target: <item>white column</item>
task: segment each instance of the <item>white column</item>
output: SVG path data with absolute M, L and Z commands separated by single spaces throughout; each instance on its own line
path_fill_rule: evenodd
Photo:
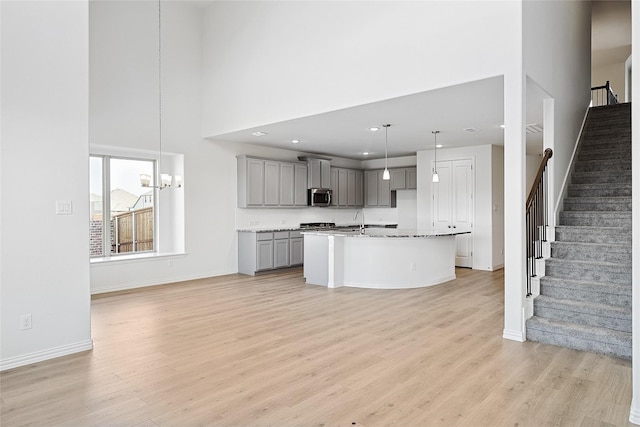
M 519 47 L 513 56 L 513 61 L 509 70 L 505 75 L 504 88 L 504 121 L 505 125 L 504 144 L 504 174 L 505 178 L 504 197 L 505 231 L 505 301 L 503 338 L 524 342 L 526 338 L 524 326 L 525 284 L 526 277 L 525 222 L 526 143 L 525 135 L 526 105 L 526 78 L 523 67 L 522 31 L 513 35 L 520 38 Z
M 632 110 L 632 160 L 633 165 L 632 178 L 632 188 L 634 189 L 632 199 L 632 255 L 632 336 L 633 344 L 632 357 L 634 361 L 640 361 L 640 191 L 640 149 L 640 101 L 640 3 L 632 0 L 632 61 L 634 65 L 632 69 L 632 80 L 631 97 L 633 105 Z M 629 419 L 631 423 L 640 424 L 640 363 L 633 363 L 632 380 L 633 395 Z

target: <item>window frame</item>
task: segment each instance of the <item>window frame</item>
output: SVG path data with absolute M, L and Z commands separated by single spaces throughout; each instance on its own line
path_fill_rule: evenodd
M 90 153 L 88 159 L 97 158 L 101 159 L 102 176 L 102 254 L 98 255 L 90 255 L 90 260 L 96 260 L 101 259 L 106 261 L 122 257 L 133 258 L 139 256 L 140 258 L 158 254 L 159 224 L 159 204 L 158 189 L 155 185 L 158 176 L 157 171 L 158 159 L 147 156 L 137 156 Z M 111 229 L 111 159 L 122 160 L 143 161 L 152 163 L 152 181 L 151 188 L 153 192 L 153 249 L 149 250 L 118 253 L 111 253 L 111 241 L 110 237 Z

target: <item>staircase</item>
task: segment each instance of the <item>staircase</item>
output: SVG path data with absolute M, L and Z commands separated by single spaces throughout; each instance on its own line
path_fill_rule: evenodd
M 540 279 L 540 295 L 533 300 L 534 316 L 526 322 L 527 339 L 540 342 L 631 359 L 631 220 L 631 103 L 608 106 L 594 107 L 589 111 L 571 181 L 555 233 L 555 242 L 551 242 L 551 257 L 545 261 L 545 276 Z

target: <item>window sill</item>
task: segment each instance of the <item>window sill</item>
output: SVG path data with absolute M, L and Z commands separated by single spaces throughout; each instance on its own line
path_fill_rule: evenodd
M 143 253 L 128 255 L 121 255 L 109 257 L 100 257 L 90 258 L 90 265 L 104 265 L 118 263 L 127 263 L 132 262 L 153 260 L 158 259 L 182 257 L 188 255 L 184 252 L 165 252 L 161 253 L 151 252 Z

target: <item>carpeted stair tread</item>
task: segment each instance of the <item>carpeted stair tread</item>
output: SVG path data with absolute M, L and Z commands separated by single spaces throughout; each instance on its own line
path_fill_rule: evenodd
M 582 301 L 577 301 L 569 299 L 561 299 L 549 296 L 541 295 L 534 299 L 534 315 L 543 318 L 581 324 L 582 325 L 603 328 L 607 328 L 616 331 L 631 332 L 631 308 L 592 302 Z
M 545 319 L 535 316 L 527 320 L 527 339 L 553 345 L 559 345 L 570 348 L 598 353 L 627 359 L 631 359 L 632 341 L 631 333 L 616 331 L 610 329 L 584 326 L 573 323 L 556 320 Z
M 631 184 L 623 183 L 593 183 L 589 184 L 573 184 L 569 185 L 568 192 L 568 197 L 611 197 L 632 196 L 632 189 Z
M 631 211 L 561 211 L 559 217 L 560 221 L 560 225 L 575 226 L 592 226 L 615 227 L 631 227 Z
M 566 197 L 564 201 L 564 211 L 631 211 L 631 204 L 632 200 L 631 196 L 601 196 L 599 197 Z
M 613 170 L 631 170 L 632 162 L 630 157 L 625 159 L 615 159 L 593 160 L 581 160 L 575 163 L 575 172 L 593 171 Z
M 569 242 L 565 241 L 556 241 L 550 243 L 551 249 L 551 257 L 557 259 L 570 259 L 588 261 L 601 261 L 615 263 L 631 263 L 631 255 L 632 251 L 630 242 L 616 243 Z
M 573 299 L 577 301 L 594 301 L 622 307 L 631 307 L 632 287 L 628 284 L 621 284 L 580 280 L 572 278 L 564 278 L 545 276 L 540 279 L 540 294 L 561 299 Z
M 571 225 L 559 225 L 555 227 L 556 241 L 561 242 L 607 243 L 617 243 L 617 242 L 629 244 L 631 243 L 632 236 L 630 227 L 600 227 Z
M 547 307 L 562 308 L 565 310 L 581 313 L 591 313 L 628 319 L 631 320 L 631 307 L 624 307 L 613 305 L 593 302 L 577 301 L 569 299 L 562 299 L 544 295 L 540 295 L 534 299 L 534 304 Z
M 552 277 L 579 278 L 577 279 L 599 282 L 607 282 L 623 284 L 631 284 L 631 264 L 627 263 L 616 263 L 597 261 L 588 261 L 550 258 L 545 261 L 545 274 Z

